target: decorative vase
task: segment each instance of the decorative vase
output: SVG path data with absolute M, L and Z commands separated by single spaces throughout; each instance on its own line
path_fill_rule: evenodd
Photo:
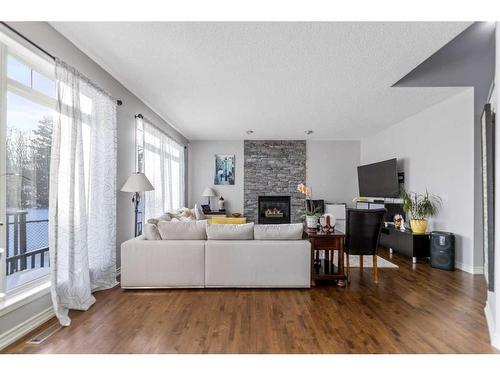
M 224 209 L 225 201 L 223 197 L 221 196 L 218 201 L 218 203 L 219 211 L 223 211 Z
M 317 216 L 306 216 L 306 225 L 308 229 L 317 229 L 317 226 L 318 220 Z
M 319 221 L 323 232 L 327 233 L 334 232 L 334 229 L 336 221 L 335 217 L 331 214 L 327 213 L 320 217 Z
M 425 234 L 427 227 L 428 222 L 427 219 L 411 219 L 410 221 L 410 225 L 413 233 L 416 234 Z

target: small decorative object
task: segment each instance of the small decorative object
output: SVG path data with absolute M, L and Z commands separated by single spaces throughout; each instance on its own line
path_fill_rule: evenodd
M 327 223 L 330 227 L 330 232 L 334 232 L 335 227 L 336 223 L 336 219 L 334 215 L 330 213 L 327 213 L 323 215 L 327 218 Z
M 223 211 L 225 209 L 224 207 L 225 201 L 223 197 L 221 196 L 218 201 L 219 211 Z
M 232 213 L 232 215 L 230 216 L 237 218 L 241 217 L 243 215 L 240 213 Z
M 403 216 L 399 214 L 395 214 L 393 219 L 394 225 L 396 229 L 400 229 L 403 221 L 404 221 Z
M 428 222 L 427 218 L 437 214 L 442 203 L 441 198 L 435 195 L 429 194 L 426 190 L 426 194 L 409 193 L 405 191 L 403 194 L 403 209 L 411 215 L 410 226 L 414 234 L 424 234 L 426 231 Z
M 235 185 L 235 155 L 223 154 L 215 154 L 215 166 L 214 185 Z
M 301 182 L 297 187 L 297 191 L 305 195 L 306 201 L 305 199 L 306 209 L 304 215 L 306 219 L 306 224 L 307 228 L 312 229 L 317 229 L 318 225 L 318 215 L 321 210 L 321 207 L 314 207 L 314 203 L 312 199 L 312 192 L 310 188 Z M 308 199 L 311 203 L 309 208 L 307 203 Z
M 211 210 L 210 205 L 201 205 L 202 210 L 204 214 L 209 213 Z
M 405 225 L 405 221 L 406 220 L 402 219 L 400 227 L 400 231 L 404 232 L 406 230 Z
M 326 214 L 322 216 L 319 219 L 321 227 L 321 230 L 326 233 L 330 233 L 334 231 L 335 219 L 332 214 Z

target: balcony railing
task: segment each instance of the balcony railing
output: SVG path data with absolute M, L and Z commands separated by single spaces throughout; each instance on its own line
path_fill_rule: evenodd
M 48 244 L 48 218 L 37 219 L 33 220 L 27 220 L 28 210 L 7 210 L 6 246 L 7 250 L 6 263 L 6 274 L 11 275 L 17 272 L 31 269 L 42 268 L 48 266 L 48 253 L 49 249 Z

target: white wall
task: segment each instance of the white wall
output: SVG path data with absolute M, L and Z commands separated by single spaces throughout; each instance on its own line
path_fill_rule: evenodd
M 153 111 L 144 103 L 69 41 L 60 34 L 46 22 L 7 22 L 10 26 L 52 54 L 75 67 L 115 97 L 123 101 L 123 105 L 117 108 L 118 140 L 118 146 L 117 185 L 118 189 L 122 186 L 130 174 L 135 168 L 135 122 L 134 115 L 140 113 L 173 136 L 177 141 L 183 144 L 187 143 L 186 139 Z M 117 192 L 117 260 L 119 265 L 119 245 L 124 241 L 132 237 L 134 224 L 133 208 L 130 194 Z M 25 316 L 34 316 L 40 312 L 40 306 L 50 306 L 50 301 L 48 297 L 41 299 L 42 303 L 35 304 L 31 303 L 6 315 L 0 317 L 0 337 L 4 331 L 4 327 L 22 323 Z
M 226 210 L 231 213 L 237 212 L 243 213 L 244 150 L 243 141 L 194 141 L 188 146 L 189 152 L 188 161 L 189 165 L 188 172 L 189 176 L 188 183 L 188 203 L 189 207 L 193 207 L 195 203 L 202 204 L 207 204 L 207 197 L 200 197 L 205 187 L 212 187 L 218 195 L 224 197 Z M 235 185 L 214 185 L 214 172 L 215 154 L 235 154 Z M 212 209 L 218 209 L 217 202 L 218 198 L 211 197 Z
M 473 89 L 466 89 L 464 92 L 431 107 L 373 136 L 362 140 L 361 145 L 361 164 L 371 163 L 395 157 L 399 160 L 398 169 L 405 172 L 405 187 L 408 191 L 423 192 L 427 189 L 432 193 L 439 195 L 444 200 L 441 212 L 430 221 L 430 230 L 440 230 L 453 232 L 456 236 L 456 264 L 458 268 L 471 273 L 482 273 L 482 264 L 474 264 L 473 256 L 474 222 L 474 146 L 473 141 L 474 119 L 473 106 L 474 102 Z
M 189 158 L 188 204 L 191 208 L 196 203 L 206 204 L 206 199 L 200 196 L 205 187 L 210 186 L 219 194 L 223 196 L 226 202 L 226 208 L 231 212 L 243 212 L 244 154 L 244 141 L 193 141 L 189 147 Z M 357 169 L 360 159 L 360 141 L 307 141 L 307 184 L 313 188 L 313 197 L 317 199 L 323 199 L 330 202 L 349 202 L 358 194 L 357 179 Z M 235 186 L 213 186 L 214 174 L 214 155 L 218 153 L 224 153 L 235 154 L 236 161 L 235 180 Z M 212 198 L 212 207 L 216 208 L 216 199 Z
M 350 203 L 354 197 L 358 196 L 358 187 L 357 168 L 360 164 L 360 141 L 307 141 L 307 183 L 312 189 L 313 199 L 323 199 L 328 202 L 343 203 Z
M 495 279 L 494 292 L 488 291 L 487 302 L 485 308 L 485 313 L 492 343 L 496 348 L 500 349 L 500 264 L 500 241 L 498 241 L 500 230 L 500 221 L 499 217 L 500 207 L 500 198 L 495 199 L 495 213 L 496 217 L 495 224 L 495 232 L 496 236 L 495 247 Z M 500 83 L 500 23 L 496 23 L 496 63 L 495 90 L 491 99 L 492 107 L 498 117 L 500 106 L 500 96 L 498 90 Z M 500 176 L 500 151 L 500 133 L 497 126 L 495 133 L 495 146 L 496 150 L 495 159 L 495 175 Z M 500 197 L 500 183 L 495 183 L 495 196 Z

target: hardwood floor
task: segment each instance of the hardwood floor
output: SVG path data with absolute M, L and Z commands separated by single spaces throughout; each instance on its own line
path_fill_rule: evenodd
M 374 285 L 372 268 L 351 269 L 352 283 L 344 289 L 326 285 L 310 289 L 235 289 L 145 290 L 124 291 L 119 288 L 96 293 L 97 302 L 88 312 L 71 312 L 72 325 L 57 332 L 40 345 L 26 344 L 32 334 L 5 349 L 2 353 L 497 353 L 490 345 L 483 311 L 486 293 L 483 277 L 471 275 L 460 271 L 450 272 L 433 269 L 427 264 L 412 265 L 409 260 L 394 255 L 392 261 L 399 265 L 399 269 L 379 269 L 379 285 Z M 380 255 L 389 260 L 389 254 L 384 251 Z

